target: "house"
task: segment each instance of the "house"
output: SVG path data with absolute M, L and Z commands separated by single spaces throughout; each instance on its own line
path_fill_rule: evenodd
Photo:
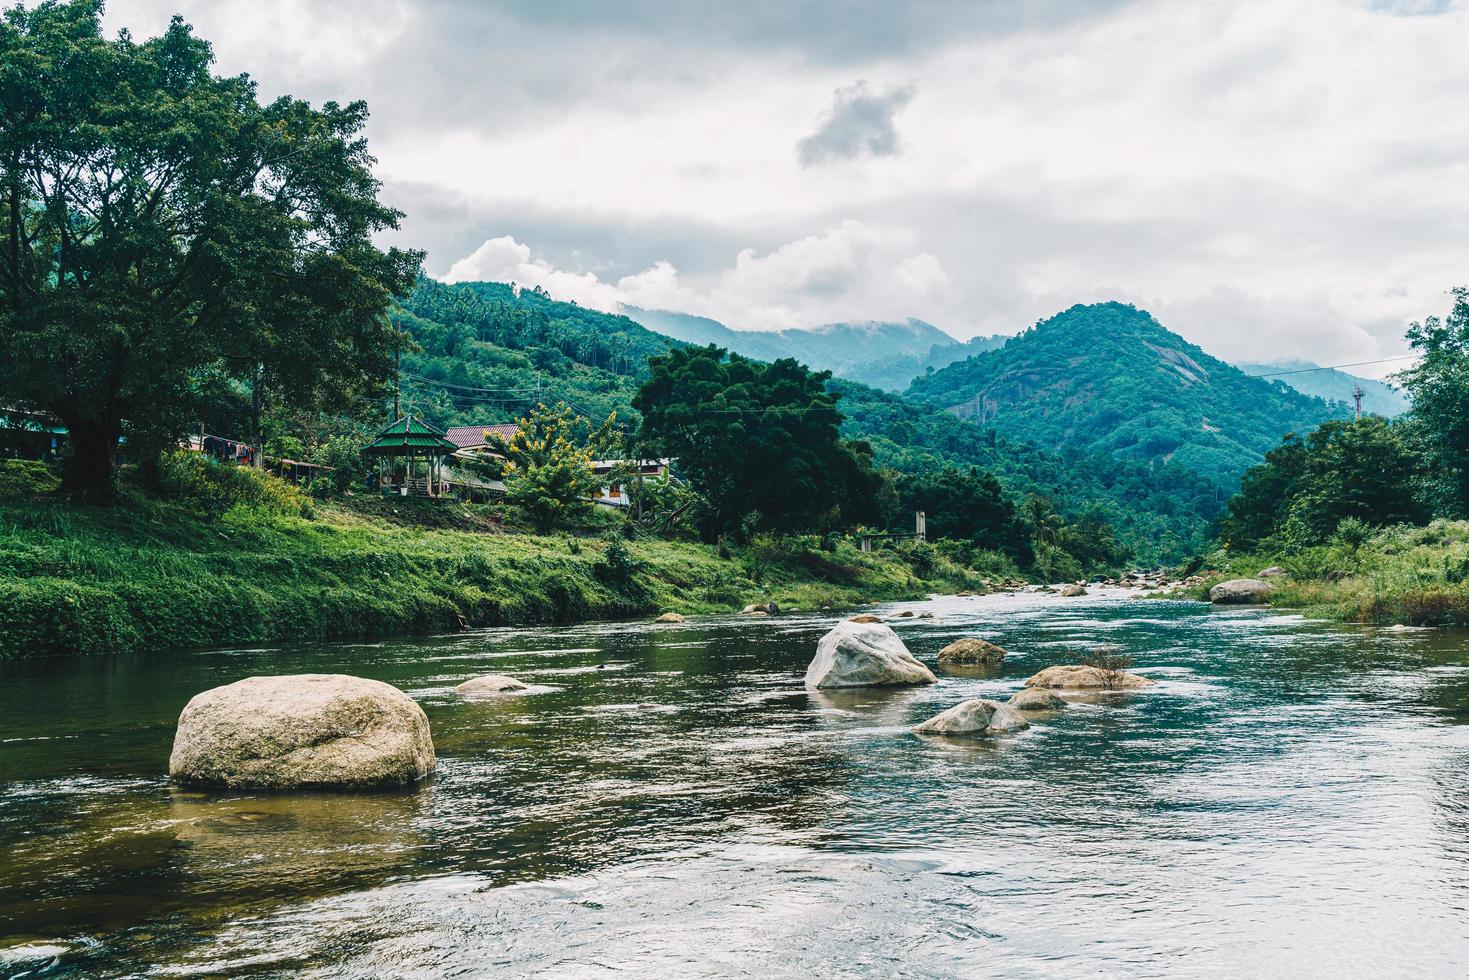
M 623 460 L 593 460 L 592 465 L 594 473 L 606 481 L 593 497 L 594 503 L 604 506 L 623 508 L 630 506 L 632 502 L 624 485 L 610 481 L 609 477 L 616 471 L 631 471 L 630 479 L 638 481 L 668 475 L 671 461 L 667 459 L 629 461 Z
M 13 406 L 0 405 L 0 458 L 14 458 L 48 460 L 57 458 L 68 435 L 66 428 L 55 418 L 46 413 Z
M 506 488 L 503 482 L 483 476 L 472 463 L 489 458 L 503 458 L 502 444 L 513 436 L 518 427 L 515 423 L 492 424 L 450 427 L 444 435 L 457 448 L 446 462 L 448 469 L 447 478 L 461 496 L 471 497 L 503 494 Z

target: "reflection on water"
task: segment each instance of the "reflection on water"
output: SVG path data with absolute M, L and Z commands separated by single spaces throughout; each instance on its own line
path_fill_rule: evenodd
M 896 625 L 921 660 L 963 634 L 989 637 L 1012 651 L 1001 669 L 940 670 L 941 684 L 913 690 L 805 693 L 800 678 L 826 621 L 805 618 L 487 631 L 430 640 L 8 663 L 0 675 L 0 974 L 103 975 L 550 973 L 1040 975 L 1462 975 L 1469 966 L 1469 654 L 1463 634 L 1346 628 L 1260 611 L 1100 596 L 1073 601 L 1011 595 L 904 605 L 936 614 Z M 335 670 L 379 678 L 407 690 L 429 713 L 440 764 L 432 782 L 402 793 L 273 795 L 179 792 L 163 778 L 175 719 L 193 693 L 252 674 Z M 1027 675 L 1098 642 L 1120 644 L 1159 685 L 1138 694 L 1091 696 L 1005 740 L 923 739 L 909 726 L 968 697 L 1006 697 Z M 519 697 L 465 702 L 453 685 L 491 671 L 536 685 Z

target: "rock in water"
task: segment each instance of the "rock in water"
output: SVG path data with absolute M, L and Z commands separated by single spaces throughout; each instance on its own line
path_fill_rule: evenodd
M 338 674 L 303 674 L 249 678 L 200 693 L 188 702 L 180 717 L 169 763 L 169 775 L 180 783 L 199 787 L 285 790 L 302 789 L 370 789 L 414 784 L 434 768 L 435 758 L 428 722 L 421 708 L 402 691 L 379 681 Z
M 1006 655 L 1006 651 L 997 645 L 978 638 L 963 638 L 946 646 L 939 651 L 938 657 L 940 664 L 973 665 L 997 665 L 1002 663 Z
M 1216 604 L 1265 604 L 1272 590 L 1269 584 L 1258 579 L 1246 579 L 1227 580 L 1214 586 L 1209 590 L 1209 599 Z
M 927 667 L 913 657 L 894 631 L 887 624 L 844 621 L 839 623 L 820 640 L 817 651 L 805 675 L 805 686 L 813 688 L 918 685 L 936 683 L 937 678 Z
M 656 623 L 680 623 L 685 622 L 685 617 L 675 612 L 666 612 L 657 617 L 654 621 Z
M 1058 594 L 1062 597 L 1078 597 L 1088 595 L 1087 590 L 1083 586 L 1072 583 L 1061 587 Z
M 489 695 L 526 690 L 528 686 L 517 679 L 504 675 L 484 675 L 469 680 L 458 685 L 455 690 L 462 695 Z
M 916 726 L 913 730 L 918 733 L 948 735 L 988 735 L 1027 729 L 1030 725 L 1016 710 L 1007 704 L 987 699 L 971 699 L 947 710 Z
M 1035 711 L 1056 710 L 1066 708 L 1067 702 L 1053 691 L 1049 689 L 1036 687 L 1024 689 L 1013 694 L 1006 703 L 1013 709 L 1019 711 Z
M 1156 682 L 1138 675 L 1118 671 L 1115 677 L 1109 679 L 1106 672 L 1096 667 L 1084 665 L 1062 665 L 1046 668 L 1025 681 L 1026 688 L 1114 690 L 1123 690 L 1154 686 Z
M 779 607 L 774 601 L 766 603 L 749 604 L 741 610 L 741 615 L 774 615 L 779 613 Z
M 870 614 L 859 614 L 849 618 L 848 622 L 859 623 L 883 623 L 882 617 Z

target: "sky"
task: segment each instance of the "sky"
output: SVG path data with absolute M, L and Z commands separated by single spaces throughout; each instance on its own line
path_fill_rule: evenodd
M 800 327 L 845 320 L 925 319 L 959 338 L 1017 331 L 1076 303 L 1115 299 L 1136 304 L 1211 353 L 1237 362 L 1300 358 L 1331 365 L 1400 355 L 1405 324 L 1448 309 L 1448 290 L 1469 277 L 1469 0 L 857 0 L 712 2 L 628 0 L 108 0 L 105 27 L 152 37 L 178 12 L 214 45 L 220 74 L 250 73 L 266 98 L 288 93 L 313 101 L 366 99 L 372 112 L 368 135 L 386 200 L 406 213 L 390 242 L 427 251 L 426 272 L 439 278 L 513 280 L 598 309 L 663 308 L 710 316 L 739 329 Z M 1378 377 L 1402 365 L 1362 367 Z

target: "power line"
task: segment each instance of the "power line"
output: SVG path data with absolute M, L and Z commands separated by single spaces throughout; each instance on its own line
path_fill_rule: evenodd
M 1366 366 L 1405 360 L 1416 359 L 1418 355 L 1401 355 L 1382 359 L 1329 366 L 1324 366 L 1263 374 L 1253 374 L 1245 376 L 1255 378 L 1269 378 L 1328 370 L 1336 370 L 1351 367 Z

